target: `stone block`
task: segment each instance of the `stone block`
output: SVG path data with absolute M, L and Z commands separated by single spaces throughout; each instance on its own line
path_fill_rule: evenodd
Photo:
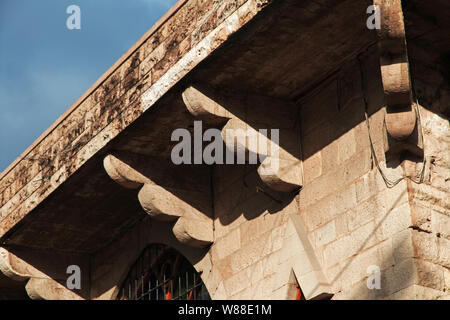
M 290 284 L 285 284 L 279 288 L 274 290 L 271 295 L 272 299 L 277 300 L 291 300 L 295 298 L 296 296 L 296 290 L 297 290 L 295 286 Z
M 340 268 L 339 277 L 341 281 L 343 290 L 347 289 L 359 282 L 365 279 L 370 275 L 367 271 L 370 266 L 376 266 L 382 269 L 382 265 L 384 262 L 385 257 L 382 256 L 382 251 L 378 245 L 369 249 L 359 253 L 340 263 Z
M 221 238 L 217 239 L 213 246 L 214 247 L 216 252 L 219 259 L 222 259 L 231 254 L 239 249 L 240 249 L 240 231 L 239 229 L 235 229 Z
M 258 231 L 257 233 L 258 227 L 258 221 L 259 220 L 255 219 L 254 220 L 250 220 L 243 223 L 239 226 L 240 232 L 241 237 L 240 235 L 241 246 L 244 246 L 248 244 L 253 241 L 257 236 L 258 238 Z
M 250 280 L 252 285 L 257 283 L 261 280 L 263 279 L 264 275 L 264 270 L 263 272 L 264 266 L 262 259 L 255 264 L 252 267 L 251 265 L 252 270 Z
M 300 210 L 309 206 L 319 201 L 325 197 L 332 194 L 336 191 L 343 186 L 344 172 L 341 168 L 337 168 L 339 169 L 332 172 L 324 173 L 323 174 L 304 186 L 300 192 L 300 198 L 299 202 L 300 206 Z
M 203 278 L 205 284 L 209 292 L 214 296 L 214 293 L 218 290 L 219 290 L 220 285 L 224 286 L 223 282 L 223 278 L 218 268 L 213 268 L 210 273 Z
M 432 231 L 432 212 L 431 208 L 423 207 L 423 206 L 412 203 L 411 206 L 411 210 L 412 222 L 413 226 L 415 226 L 423 230 L 428 231 Z
M 416 230 L 412 230 L 412 241 L 415 253 L 415 257 L 433 262 L 437 262 L 439 253 L 438 243 L 438 239 L 435 234 L 420 231 Z
M 394 266 L 396 262 L 394 258 L 396 253 L 395 250 L 396 249 L 393 244 L 393 240 L 389 239 L 384 241 L 377 243 L 376 247 L 378 251 L 380 261 L 379 262 L 379 267 L 383 270 Z M 397 254 L 400 255 L 400 253 Z M 405 256 L 407 255 L 406 253 Z
M 450 216 L 447 214 L 442 213 L 434 210 L 431 210 L 431 229 L 433 233 L 440 234 L 442 238 L 443 237 L 450 239 Z
M 336 140 L 330 140 L 327 145 L 323 147 L 320 151 L 321 155 L 322 169 L 322 173 L 329 173 L 334 171 L 338 168 L 340 168 L 341 164 L 338 157 L 339 152 L 338 148 L 338 144 Z
M 410 229 L 406 229 L 396 234 L 392 238 L 393 253 L 394 259 L 396 264 L 406 259 L 410 259 L 410 258 L 414 257 L 414 251 L 412 239 L 413 239 L 413 231 Z
M 268 244 L 270 247 L 270 243 L 269 239 L 270 233 L 268 233 L 256 239 L 249 244 L 232 253 L 231 260 L 233 272 L 236 272 L 245 269 L 261 260 L 266 255 L 271 251 L 265 249 Z
M 416 284 L 426 287 L 438 290 L 443 291 L 445 287 L 445 283 L 444 272 L 445 268 L 436 264 L 426 261 L 418 259 L 415 259 L 415 264 L 417 275 L 417 280 Z
M 286 226 L 287 225 L 283 225 L 272 230 L 271 238 L 272 246 L 272 252 L 277 251 L 281 249 L 283 244 L 284 233 Z
M 344 236 L 349 232 L 348 223 L 348 215 L 352 214 L 352 210 L 350 210 L 346 213 L 342 214 L 336 217 L 334 221 L 335 221 L 336 237 L 339 238 L 343 237 Z
M 304 103 L 301 110 L 302 128 L 305 133 L 308 133 L 319 126 L 324 126 L 324 122 L 330 118 L 337 112 L 337 93 L 336 88 L 337 86 L 336 81 L 332 81 L 324 86 L 321 90 L 319 94 L 313 96 L 308 99 Z
M 356 254 L 361 251 L 374 245 L 377 241 L 375 233 L 375 226 L 374 222 L 371 222 L 357 229 L 352 233 L 333 242 L 327 245 L 324 250 L 324 261 L 327 266 L 332 266 L 337 263 L 351 256 Z
M 334 220 L 330 222 L 319 228 L 315 231 L 315 239 L 316 243 L 315 244 L 316 248 L 318 248 L 324 246 L 324 245 L 329 243 L 336 239 L 336 231 L 335 222 Z
M 222 259 L 215 261 L 217 271 L 218 269 L 220 273 L 220 274 L 223 279 L 226 279 L 230 277 L 236 272 L 240 271 L 243 268 L 239 269 L 233 268 L 232 263 L 232 256 L 230 255 Z
M 404 203 L 404 204 L 386 213 L 382 213 L 376 217 L 375 222 L 376 226 L 376 231 L 377 237 L 380 241 L 392 236 L 397 233 L 406 229 L 411 225 L 411 218 L 410 207 L 408 203 Z
M 331 197 L 318 201 L 306 209 L 302 210 L 301 211 L 305 219 L 306 226 L 309 231 L 315 230 L 316 228 L 325 223 L 332 220 L 336 211 L 332 210 L 332 206 Z M 300 205 L 302 200 L 300 198 Z
M 450 271 L 447 267 L 447 269 L 444 269 L 444 282 L 445 288 L 447 292 L 450 292 Z
M 340 186 L 346 185 L 353 182 L 371 170 L 370 154 L 370 150 L 366 150 L 355 154 L 345 162 L 343 164 L 343 168 L 341 168 L 342 172 L 342 179 L 338 182 L 340 182 Z
M 265 257 L 262 261 L 263 271 L 263 277 L 267 277 L 273 275 L 276 271 L 277 273 L 277 268 L 279 261 L 279 253 L 277 252 Z
M 352 210 L 347 214 L 348 227 L 350 232 L 359 227 L 374 219 L 383 209 L 383 202 L 382 195 L 378 194 L 366 200 L 358 205 Z
M 322 158 L 320 150 L 309 157 L 305 159 L 304 158 L 303 167 L 304 173 L 305 183 L 308 183 L 318 177 L 322 174 Z
M 355 138 L 355 134 L 353 129 L 350 129 L 350 130 L 343 134 L 342 136 L 337 139 L 338 143 L 338 158 L 339 163 L 343 163 L 344 162 L 354 155 L 356 151 L 356 145 L 357 143 Z
M 239 272 L 224 280 L 224 284 L 225 290 L 228 296 L 232 296 L 243 290 L 247 287 L 250 280 L 248 277 L 246 270 L 243 270 Z
M 333 214 L 333 217 L 345 212 L 355 207 L 356 205 L 356 188 L 354 183 L 347 185 L 338 191 L 330 197 L 331 205 L 330 203 L 330 208 Z
M 402 181 L 392 188 L 385 189 L 382 193 L 382 196 L 384 200 L 384 207 L 387 212 L 399 207 L 409 201 L 408 197 L 408 193 L 407 184 L 405 180 Z
M 449 298 L 449 295 L 442 291 L 437 290 L 417 285 L 413 285 L 408 287 L 393 294 L 387 297 L 387 299 L 392 300 L 432 300 Z
M 386 188 L 385 182 L 384 181 L 376 168 L 371 170 L 366 174 L 361 177 L 356 183 L 356 194 L 358 203 L 364 201 L 373 196 L 377 194 Z
M 442 267 L 450 268 L 450 240 L 449 240 L 445 238 L 441 237 L 439 238 L 438 239 L 438 245 L 439 251 L 438 264 L 444 266 Z
M 218 287 L 216 291 L 211 295 L 211 298 L 215 300 L 224 300 L 228 297 L 226 292 L 225 289 L 223 282 L 221 282 Z
M 339 292 L 338 292 L 333 296 L 333 300 L 372 300 L 376 299 L 377 293 L 377 291 L 368 289 L 367 286 L 366 281 L 361 281 L 355 285 L 343 291 Z
M 417 272 L 415 264 L 415 259 L 407 259 L 397 264 L 392 268 L 393 274 L 388 276 L 387 279 L 391 281 L 388 282 L 389 289 L 389 293 L 393 293 L 408 287 L 412 285 L 417 284 L 418 280 L 417 276 Z

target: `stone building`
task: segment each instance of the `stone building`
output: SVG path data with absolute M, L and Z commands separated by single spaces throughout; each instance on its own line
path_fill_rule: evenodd
M 445 0 L 418 1 L 346 0 L 181 0 L 118 61 L 34 143 L 0 175 L 0 299 L 203 299 L 444 299 L 450 296 L 450 125 L 450 4 Z M 248 151 L 244 163 L 210 163 L 201 157 L 210 145 L 206 133 L 222 132 L 226 155 Z M 173 137 L 177 129 L 192 134 L 192 154 L 185 150 L 182 156 L 193 159 L 191 163 L 174 164 L 173 154 L 180 142 Z M 244 135 L 250 131 L 272 148 L 258 149 Z M 237 137 L 226 137 L 227 128 L 239 133 Z M 206 136 L 198 142 L 199 125 Z M 264 170 L 276 161 L 278 170 Z M 257 155 L 257 164 L 248 160 Z

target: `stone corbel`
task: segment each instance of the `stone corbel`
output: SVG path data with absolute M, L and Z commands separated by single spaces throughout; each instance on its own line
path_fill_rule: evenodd
M 204 247 L 213 243 L 213 223 L 210 212 L 211 207 L 209 194 L 203 190 L 199 189 L 199 185 L 189 181 L 189 177 L 199 177 L 195 174 L 190 175 L 188 169 L 184 172 L 176 173 L 177 168 L 170 165 L 170 161 L 151 159 L 141 155 L 116 153 L 107 155 L 104 159 L 104 168 L 111 179 L 126 188 L 133 189 L 140 189 L 138 199 L 144 211 L 151 217 L 159 221 L 174 223 L 172 230 L 176 238 L 182 243 L 196 247 Z
M 419 124 L 417 120 L 416 108 L 418 108 L 413 101 L 408 58 L 403 14 L 402 9 L 401 0 L 393 0 L 389 1 L 381 0 L 374 0 L 374 4 L 380 9 L 380 29 L 378 30 L 380 55 L 381 74 L 385 97 L 386 105 L 385 126 L 386 130 L 385 147 L 386 159 L 393 158 L 406 151 L 420 157 L 423 157 L 423 147 L 419 138 Z
M 13 266 L 14 262 L 11 260 L 13 260 L 13 256 L 4 248 L 0 248 L 0 272 L 1 272 L 6 276 L 11 279 L 15 281 L 25 281 L 29 279 L 30 275 L 27 273 L 20 270 L 18 270 L 14 267 Z
M 188 111 L 199 120 L 205 121 L 208 125 L 221 127 L 222 138 L 227 148 L 235 152 L 239 150 L 245 150 L 246 154 L 256 154 L 263 159 L 258 169 L 259 176 L 268 187 L 274 190 L 284 192 L 291 192 L 301 187 L 301 164 L 299 135 L 295 130 L 296 107 L 290 103 L 271 98 L 254 95 L 235 95 L 227 96 L 205 87 L 191 86 L 184 90 L 182 97 Z M 278 143 L 274 143 L 271 133 L 271 129 L 279 129 Z M 254 139 L 246 138 L 246 134 Z
M 25 289 L 29 297 L 34 300 L 53 300 L 57 299 L 68 300 L 76 300 L 85 299 L 87 294 L 87 266 L 77 257 L 64 257 L 49 253 L 44 254 L 31 250 L 20 249 L 20 254 L 14 253 L 2 247 L 0 250 L 0 272 L 12 280 L 17 281 L 26 282 Z M 65 287 L 66 281 L 69 275 L 65 273 L 69 264 L 76 264 L 80 266 L 81 270 L 81 290 L 73 291 Z

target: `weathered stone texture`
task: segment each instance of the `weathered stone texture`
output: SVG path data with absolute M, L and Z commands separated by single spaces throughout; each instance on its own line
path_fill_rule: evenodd
M 391 188 L 387 187 L 377 169 L 370 164 L 371 155 L 367 128 L 364 117 L 364 106 L 361 97 L 356 97 L 341 110 L 336 81 L 332 78 L 321 88 L 302 101 L 302 120 L 305 184 L 299 196 L 300 214 L 303 218 L 310 234 L 314 236 L 315 253 L 323 259 L 323 263 L 337 299 L 346 298 L 395 298 L 413 296 L 420 297 L 431 297 L 425 288 L 422 294 L 420 289 L 427 287 L 436 290 L 435 298 L 445 296 L 447 289 L 443 276 L 448 270 L 448 213 L 449 186 L 446 177 L 449 172 L 448 152 L 450 144 L 448 139 L 449 129 L 448 120 L 430 111 L 422 103 L 421 110 L 427 160 L 424 183 L 418 185 L 406 179 Z M 379 73 L 370 73 L 377 51 L 370 50 L 361 59 L 371 136 L 380 165 L 387 178 L 393 180 L 409 173 L 408 162 L 401 164 L 385 164 L 382 141 L 383 107 Z M 371 265 L 380 266 L 383 279 L 382 286 L 390 286 L 377 292 L 369 292 L 365 283 L 367 277 L 366 268 Z M 405 261 L 410 261 L 411 271 L 405 270 L 408 280 L 398 276 Z M 419 172 L 423 162 L 418 162 L 414 169 Z M 320 120 L 312 110 L 321 110 Z M 423 259 L 428 264 L 420 264 Z M 388 280 L 391 276 L 398 280 Z M 343 114 L 346 122 L 341 121 Z
M 295 169 L 303 168 L 302 189 L 285 192 L 267 187 L 254 164 L 204 166 L 188 180 L 185 166 L 183 172 L 164 170 L 162 165 L 149 165 L 149 154 L 143 153 L 145 175 L 124 166 L 120 168 L 107 157 L 105 165 L 108 175 L 124 187 L 144 189 L 122 199 L 123 211 L 135 219 L 117 227 L 117 233 L 99 240 L 90 234 L 73 248 L 79 249 L 92 239 L 101 242 L 89 254 L 89 297 L 85 291 L 80 297 L 95 299 L 114 299 L 130 267 L 148 244 L 163 243 L 180 251 L 196 267 L 213 299 L 291 299 L 295 297 L 297 281 L 307 299 L 316 298 L 325 293 L 333 294 L 335 299 L 446 299 L 450 288 L 450 136 L 449 113 L 450 91 L 444 62 L 425 50 L 422 41 L 408 41 L 413 83 L 419 99 L 420 121 L 424 134 L 425 163 L 422 182 L 417 184 L 405 178 L 389 188 L 375 165 L 375 155 L 381 170 L 390 181 L 422 170 L 422 159 L 402 158 L 385 161 L 385 109 L 383 84 L 378 51 L 373 43 L 362 53 L 354 51 L 361 46 L 358 31 L 344 29 L 342 43 L 352 43 L 326 56 L 321 42 L 309 44 L 314 49 L 298 52 L 305 61 L 314 51 L 323 56 L 305 66 L 306 71 L 287 73 L 283 54 L 291 59 L 287 66 L 295 68 L 300 60 L 287 51 L 299 48 L 319 30 L 326 30 L 330 39 L 340 32 L 338 28 L 330 28 L 334 12 L 320 20 L 327 7 L 318 3 L 305 4 L 300 25 L 308 32 L 298 34 L 293 31 L 287 6 L 267 19 L 281 18 L 279 39 L 293 47 L 279 48 L 275 41 L 267 43 L 266 34 L 271 34 L 272 25 L 260 22 L 257 28 L 245 30 L 248 39 L 236 39 L 222 51 L 225 60 L 211 54 L 272 1 L 242 0 L 219 1 L 207 0 L 189 0 L 181 4 L 164 23 L 147 35 L 41 140 L 30 151 L 28 156 L 51 155 L 34 159 L 22 159 L 0 178 L 0 237 L 10 230 L 80 169 L 88 160 L 92 159 L 147 110 L 153 111 L 160 102 L 169 111 L 155 115 L 155 125 L 133 127 L 133 139 L 120 139 L 122 151 L 136 152 L 143 148 L 167 151 L 169 143 L 139 144 L 159 136 L 135 134 L 141 130 L 165 131 L 176 116 L 187 119 L 184 125 L 200 112 L 188 96 L 189 114 L 182 104 L 192 79 L 207 81 L 219 88 L 223 85 L 245 93 L 258 89 L 279 98 L 296 100 L 289 115 L 283 106 L 268 103 L 267 111 L 253 112 L 255 102 L 233 119 L 235 124 L 251 126 L 248 122 L 252 117 L 266 126 L 293 129 L 294 134 L 281 137 L 296 159 Z M 41 262 L 34 252 L 24 264 L 17 258 L 16 270 L 4 262 L 1 267 L 18 280 L 29 281 L 26 289 L 33 298 L 75 298 L 61 287 L 67 256 L 54 253 L 56 269 L 35 265 Z M 381 273 L 381 289 L 369 290 L 366 284 L 369 266 L 379 266 Z M 72 230 L 70 223 L 59 238 L 71 242 L 82 230 Z M 342 13 L 360 7 L 351 1 L 338 1 Z M 208 113 L 226 117 L 232 110 L 218 110 L 213 102 Z M 242 44 L 251 48 L 234 59 L 232 52 Z M 37 221 L 33 227 L 46 236 L 46 221 Z M 210 218 L 207 224 L 184 220 L 189 216 Z M 59 211 L 50 206 L 44 219 L 55 218 Z M 77 182 L 97 196 L 103 190 Z M 260 64 L 274 54 L 279 54 L 264 69 Z M 50 246 L 39 236 L 32 245 Z M 314 28 L 305 28 L 309 18 L 317 24 Z M 185 77 L 186 83 L 170 92 Z M 192 72 L 206 57 L 209 61 Z M 318 65 L 334 60 L 330 67 Z M 93 209 L 87 213 L 103 217 Z M 218 126 L 222 119 L 208 124 Z M 223 65 L 223 70 L 216 72 L 217 65 Z M 168 171 L 177 178 L 168 179 Z M 79 261 L 87 263 L 83 254 Z M 153 175 L 153 166 L 160 171 Z M 41 269 L 54 272 L 46 275 Z M 372 154 L 369 132 L 374 150 Z
M 237 20 L 235 28 L 225 33 L 217 33 L 214 44 L 204 49 L 209 53 L 225 41 L 230 34 L 249 21 L 260 9 L 255 1 L 224 1 L 217 7 L 214 0 L 203 1 L 191 0 L 180 6 L 165 23 L 149 34 L 121 60 L 111 68 L 110 72 L 103 81 L 94 86 L 53 129 L 30 150 L 27 155 L 8 171 L 3 174 L 0 180 L 1 208 L 0 218 L 2 222 L 0 235 L 3 235 L 33 209 L 90 158 L 142 114 L 142 110 L 140 96 L 157 81 L 195 45 L 234 13 L 233 20 Z M 196 65 L 192 64 L 186 67 L 188 71 Z M 20 192 L 21 196 L 11 199 Z M 34 197 L 32 201 L 26 202 L 30 197 Z M 25 187 L 32 184 L 33 188 Z M 170 89 L 166 83 L 166 90 Z
M 449 288 L 448 277 L 450 265 L 449 257 L 450 247 L 450 198 L 449 194 L 450 186 L 450 125 L 449 121 L 450 113 L 448 107 L 450 100 L 450 84 L 448 76 L 448 63 L 444 55 L 439 56 L 439 50 L 440 44 L 434 37 L 427 35 L 411 42 L 411 55 L 412 75 L 418 100 L 421 107 L 421 122 L 423 127 L 426 162 L 424 173 L 424 184 L 418 184 L 408 181 L 408 193 L 413 223 L 412 240 L 415 256 L 422 259 L 419 269 L 421 281 L 420 285 L 429 288 L 426 292 L 434 291 L 435 297 L 439 297 L 438 293 L 444 291 L 448 297 Z M 409 164 L 416 172 L 422 169 L 421 165 Z M 421 295 L 420 291 L 409 294 Z M 417 18 L 415 14 L 411 13 L 411 18 Z M 418 18 L 418 22 L 423 23 L 422 18 Z M 433 23 L 440 23 L 439 18 Z
M 313 298 L 322 293 L 328 293 L 327 280 L 323 274 L 318 257 L 314 253 L 311 243 L 314 237 L 308 237 L 298 212 L 298 196 L 287 195 L 268 189 L 259 178 L 254 166 L 225 166 L 216 166 L 214 174 L 215 224 L 215 241 L 211 248 L 212 263 L 219 269 L 223 280 L 225 296 L 230 299 L 291 299 L 295 298 L 296 290 L 292 278 L 293 274 L 297 278 L 306 297 Z

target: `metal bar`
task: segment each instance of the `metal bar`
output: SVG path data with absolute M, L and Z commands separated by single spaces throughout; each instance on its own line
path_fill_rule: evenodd
M 165 272 L 163 276 L 163 282 L 164 280 L 162 287 L 164 296 L 164 300 L 166 300 L 166 294 L 165 285 L 166 283 Z
M 139 298 L 142 298 L 144 293 L 144 276 L 142 272 L 141 279 L 141 297 Z
M 189 297 L 189 286 L 188 277 L 188 273 L 186 270 L 186 286 L 185 290 L 186 294 L 186 301 Z
M 121 289 L 122 296 L 118 299 L 139 300 L 147 300 L 146 294 L 149 300 L 164 300 L 169 298 L 173 300 L 182 300 L 186 299 L 201 300 L 210 299 L 209 293 L 203 283 L 199 274 L 189 264 L 185 264 L 185 261 L 181 260 L 180 268 L 174 276 L 168 278 L 164 271 L 162 282 L 157 276 L 155 279 L 156 285 L 153 281 L 154 276 L 153 272 L 158 273 L 162 271 L 164 261 L 160 261 L 166 254 L 171 258 L 173 254 L 172 251 L 167 251 L 164 246 L 157 246 L 148 247 L 139 257 L 131 269 Z M 187 278 L 182 280 L 183 275 Z M 147 276 L 149 280 L 145 280 Z M 159 263 L 155 264 L 157 260 Z M 184 282 L 185 287 L 182 286 Z
M 178 280 L 179 280 L 178 283 L 179 281 L 178 290 L 178 297 L 181 301 L 181 278 L 179 275 Z

